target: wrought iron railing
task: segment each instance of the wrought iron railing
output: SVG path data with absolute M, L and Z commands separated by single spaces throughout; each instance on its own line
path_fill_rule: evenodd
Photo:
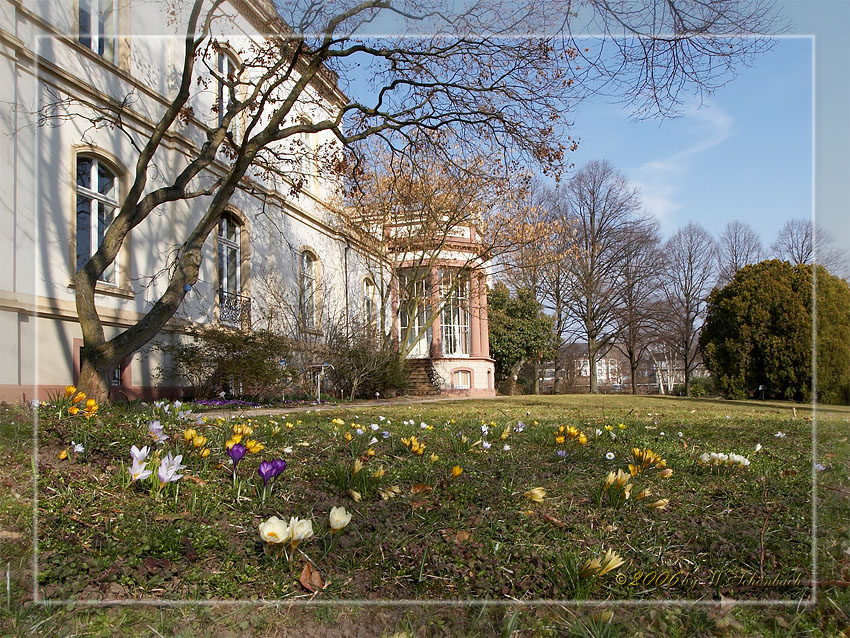
M 219 320 L 222 324 L 234 327 L 243 328 L 250 328 L 250 317 L 251 301 L 250 297 L 233 293 L 223 290 L 219 290 Z

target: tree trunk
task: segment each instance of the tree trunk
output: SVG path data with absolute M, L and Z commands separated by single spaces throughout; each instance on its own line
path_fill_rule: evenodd
M 540 394 L 539 368 L 539 361 L 535 361 L 533 365 L 534 374 L 533 389 L 533 394 L 538 395 Z
M 597 375 L 596 357 L 598 351 L 595 340 L 594 338 L 588 338 L 588 351 L 590 382 L 590 387 L 589 392 L 595 394 L 599 394 Z
M 562 368 L 556 364 L 554 372 L 553 389 L 552 391 L 553 395 L 560 394 L 562 389 L 562 381 L 560 372 L 562 371 Z
M 522 358 L 514 364 L 511 368 L 509 373 L 508 382 L 509 395 L 514 395 L 516 392 L 516 386 L 517 376 L 520 370 L 526 361 L 526 358 Z
M 634 363 L 630 362 L 631 374 L 631 380 L 632 394 L 637 395 L 636 371 L 638 366 L 636 362 Z
M 111 372 L 118 363 L 117 361 L 114 366 L 110 366 L 108 361 L 107 363 L 99 362 L 85 355 L 85 349 L 82 350 L 81 357 L 81 369 L 79 378 L 77 384 L 79 388 L 84 389 L 88 397 L 96 400 L 99 404 L 108 400 Z

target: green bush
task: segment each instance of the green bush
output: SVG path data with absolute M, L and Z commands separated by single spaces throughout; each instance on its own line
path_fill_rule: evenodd
M 707 316 L 700 340 L 703 357 L 721 393 L 728 398 L 744 398 L 763 395 L 759 387 L 764 386 L 763 397 L 804 401 L 810 400 L 813 377 L 812 360 L 813 283 L 817 280 L 817 399 L 824 402 L 846 402 L 850 396 L 850 287 L 842 280 L 829 274 L 824 268 L 790 264 L 776 259 L 741 268 L 729 284 L 709 294 Z
M 215 326 L 192 330 L 189 341 L 169 344 L 161 344 L 157 347 L 167 355 L 170 363 L 160 367 L 160 375 L 191 387 L 191 393 L 196 398 L 208 398 L 219 395 L 223 391 L 233 395 L 248 396 L 260 399 L 280 396 L 282 391 L 293 375 L 293 370 L 280 362 L 289 360 L 292 351 L 290 341 L 281 335 L 265 330 L 246 332 Z

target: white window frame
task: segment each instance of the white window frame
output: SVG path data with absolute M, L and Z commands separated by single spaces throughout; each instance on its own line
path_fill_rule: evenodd
M 452 381 L 453 389 L 457 389 L 466 390 L 471 389 L 472 383 L 472 373 L 468 370 L 455 370 L 452 374 Z M 466 380 L 466 385 L 462 384 L 461 379 L 465 376 Z
M 117 173 L 112 166 L 93 155 L 81 153 L 76 156 L 75 165 L 75 185 L 76 189 L 75 204 L 75 268 L 74 272 L 78 272 L 98 249 L 100 245 L 100 227 L 101 215 L 105 208 L 108 212 L 108 216 L 104 216 L 108 221 L 101 231 L 104 235 L 113 220 L 120 204 L 118 200 L 119 179 Z M 89 203 L 88 256 L 81 255 L 80 250 L 81 231 L 79 226 L 80 200 L 87 200 Z M 117 257 L 100 275 L 97 282 L 112 285 L 117 285 L 118 277 Z M 112 186 L 107 192 L 113 194 L 114 198 L 100 192 L 98 174 L 101 167 L 111 176 Z M 90 162 L 88 181 L 89 185 L 96 184 L 94 189 L 80 184 L 79 164 L 82 159 Z
M 237 295 L 241 294 L 241 226 L 231 214 L 225 213 L 219 222 L 217 235 L 218 245 L 218 290 Z M 235 253 L 235 273 L 231 274 L 227 266 L 229 257 Z M 235 229 L 235 239 L 228 239 L 227 232 L 230 226 Z
M 443 355 L 448 356 L 468 356 L 470 351 L 469 285 L 469 280 L 465 279 L 454 286 L 458 274 L 449 270 L 444 270 L 441 274 L 441 297 L 444 301 L 441 317 L 441 324 Z
M 219 51 L 217 55 L 216 66 L 216 70 L 219 76 L 217 80 L 217 109 L 218 113 L 217 124 L 221 126 L 226 111 L 230 103 L 230 88 L 226 82 L 231 74 L 236 78 L 236 74 L 240 67 L 239 63 L 229 54 L 225 51 Z M 239 132 L 237 124 L 238 116 L 231 123 L 231 131 L 234 135 L 234 140 L 239 141 Z
M 78 0 L 78 41 L 82 44 L 113 64 L 117 61 L 118 46 L 117 39 L 117 27 L 118 13 L 117 0 Z
M 316 295 L 318 290 L 318 258 L 309 250 L 302 250 L 300 258 L 299 297 L 299 305 L 302 324 L 306 330 L 318 330 Z
M 376 302 L 377 288 L 374 282 L 370 279 L 366 278 L 363 283 L 363 302 L 364 324 L 369 327 L 374 327 L 377 322 Z
M 406 273 L 400 273 L 398 279 L 399 289 L 404 298 L 400 299 L 398 312 L 401 338 L 404 338 L 411 318 L 414 323 L 406 344 L 410 347 L 408 357 L 425 357 L 430 356 L 430 347 L 432 340 L 432 324 L 428 325 L 426 332 L 417 340 L 417 336 L 427 320 L 430 303 L 430 290 L 428 277 L 422 277 L 410 284 Z M 414 308 L 416 299 L 420 300 L 415 313 L 411 316 L 411 312 Z M 408 290 L 409 286 L 413 286 L 413 290 Z

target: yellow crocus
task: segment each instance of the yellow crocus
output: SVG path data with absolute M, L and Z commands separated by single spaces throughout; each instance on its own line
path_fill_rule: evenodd
M 456 478 L 462 474 L 463 473 L 463 469 L 460 465 L 455 465 L 452 469 L 452 478 Z
M 379 479 L 383 477 L 385 475 L 385 471 L 383 467 L 384 466 L 379 466 L 378 470 L 377 470 L 372 474 L 373 478 Z
M 67 449 L 64 449 L 59 453 L 58 458 L 61 460 L 67 459 L 68 455 Z
M 65 398 L 69 398 L 75 393 L 77 389 L 74 385 L 67 385 L 65 389 Z
M 524 493 L 524 496 L 530 500 L 539 503 L 543 502 L 545 497 L 546 493 L 545 489 L 541 487 L 537 487 L 529 490 Z
M 353 476 L 357 474 L 361 471 L 363 466 L 362 462 L 358 459 L 355 459 L 353 463 L 352 470 L 352 476 Z
M 192 440 L 192 445 L 196 448 L 202 448 L 207 441 L 207 437 L 196 433 Z
M 183 435 L 186 442 L 188 442 L 192 441 L 197 434 L 196 430 L 191 428 L 189 428 L 184 430 Z
M 429 458 L 432 463 L 437 461 L 439 458 L 438 454 L 432 453 Z
M 78 403 L 86 398 L 86 396 L 85 392 L 81 391 L 80 391 L 72 399 L 73 403 Z
M 210 450 L 208 448 L 204 448 L 198 452 L 202 458 L 207 458 L 210 454 Z
M 69 410 L 69 414 L 74 415 L 78 414 L 80 410 L 79 409 L 77 406 L 70 406 L 68 412 Z

